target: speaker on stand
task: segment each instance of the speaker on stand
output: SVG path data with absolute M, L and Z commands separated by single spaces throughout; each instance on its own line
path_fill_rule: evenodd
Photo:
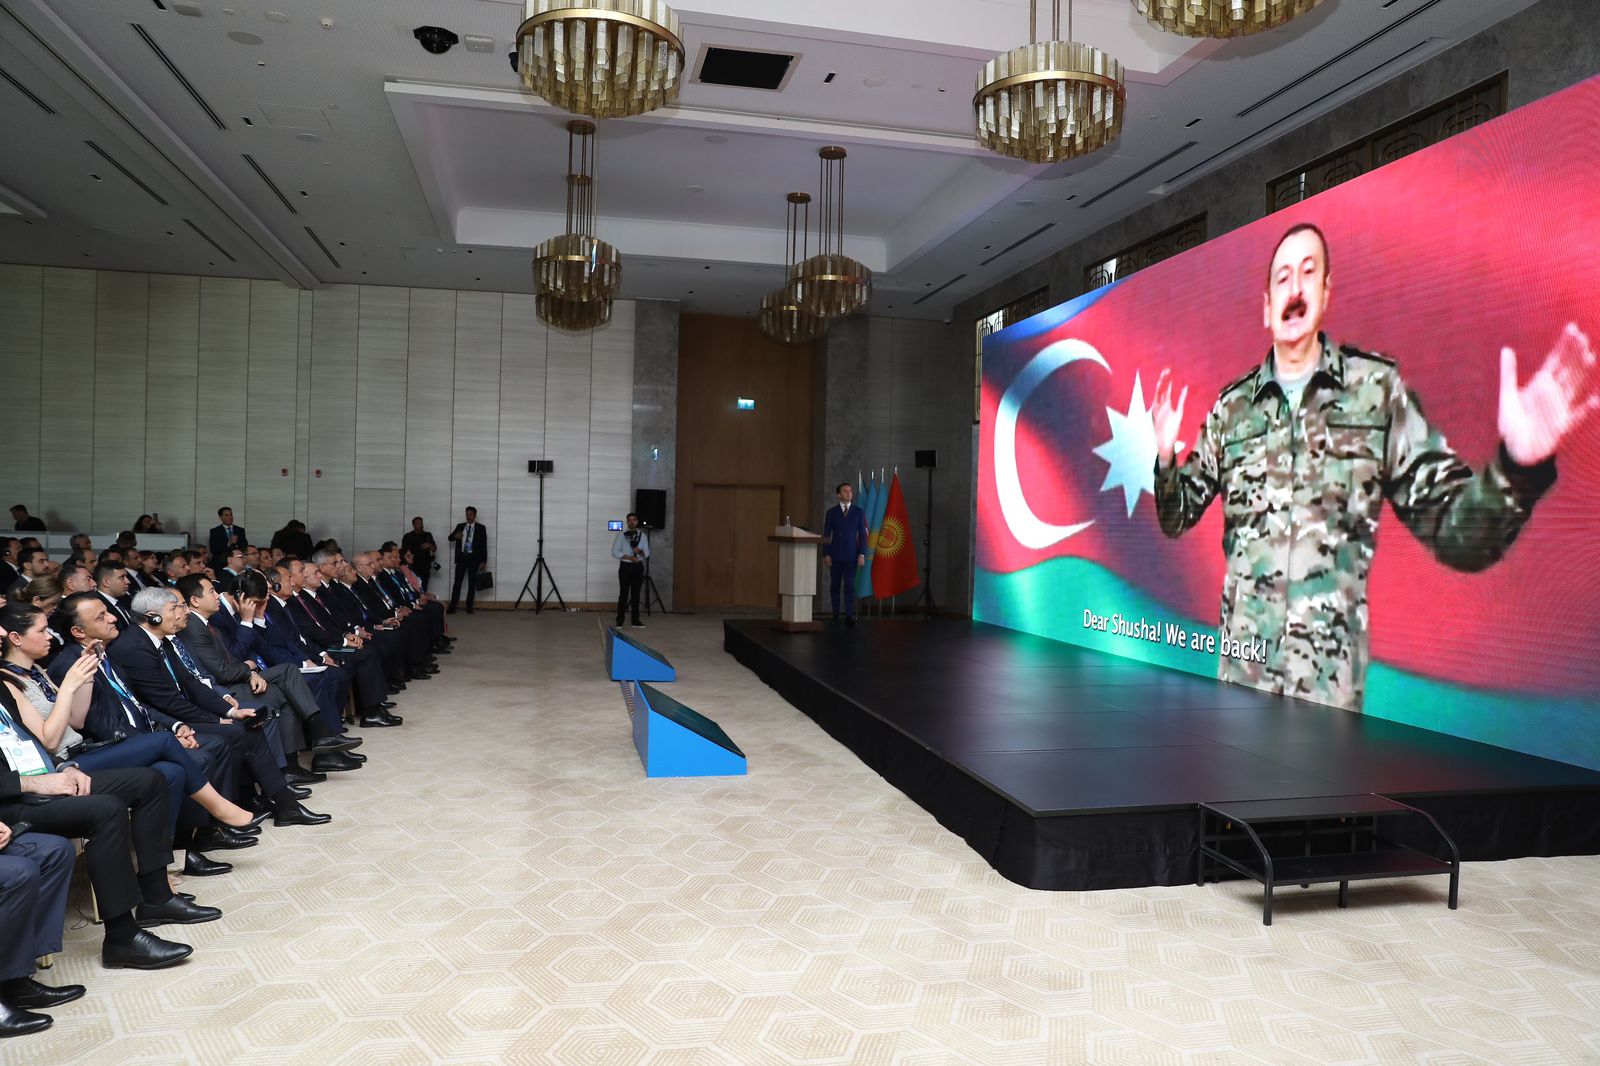
M 931 589 L 931 538 L 933 503 L 933 473 L 937 466 L 936 449 L 915 451 L 915 467 L 927 471 L 927 506 L 923 545 L 923 587 L 921 596 L 913 608 L 913 612 L 922 611 L 928 619 L 935 617 L 937 609 Z
M 525 595 L 533 595 L 535 613 L 541 613 L 546 600 L 553 595 L 564 611 L 566 606 L 543 554 L 544 530 L 544 483 L 547 476 L 553 475 L 553 460 L 528 460 L 529 473 L 537 476 L 539 485 L 538 510 L 538 536 L 536 557 L 512 610 L 518 610 Z M 543 583 L 547 578 L 549 582 L 549 592 L 544 592 Z

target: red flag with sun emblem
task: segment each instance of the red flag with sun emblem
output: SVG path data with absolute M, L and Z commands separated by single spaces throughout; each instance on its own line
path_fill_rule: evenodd
M 910 520 L 897 472 L 893 478 L 887 503 L 876 538 L 876 549 L 872 565 L 872 587 L 874 596 L 880 598 L 891 597 L 914 588 L 919 582 L 916 555 L 910 537 Z

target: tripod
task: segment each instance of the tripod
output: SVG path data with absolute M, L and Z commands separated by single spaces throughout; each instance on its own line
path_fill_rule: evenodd
M 661 613 L 668 613 L 667 609 L 651 576 L 650 559 L 647 555 L 644 561 L 644 572 L 642 594 L 643 606 L 646 614 L 653 614 L 652 602 L 660 608 Z
M 543 554 L 544 530 L 544 486 L 546 473 L 540 471 L 537 475 L 539 485 L 537 556 L 512 609 L 519 610 L 524 595 L 533 595 L 536 614 L 541 612 L 549 596 L 553 595 L 565 612 L 566 606 Z M 544 592 L 543 583 L 548 578 L 550 591 Z M 530 590 L 530 583 L 535 587 Z
M 933 503 L 934 498 L 932 490 L 933 466 L 925 467 L 927 475 L 927 511 L 923 544 L 923 586 L 921 596 L 912 608 L 913 612 L 923 612 L 928 619 L 936 616 L 937 608 L 931 589 L 931 538 Z

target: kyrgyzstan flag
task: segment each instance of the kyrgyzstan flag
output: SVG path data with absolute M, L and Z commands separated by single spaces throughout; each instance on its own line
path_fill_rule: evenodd
M 917 559 L 910 535 L 910 520 L 897 472 L 893 479 L 875 538 L 876 545 L 872 573 L 872 592 L 878 599 L 895 596 L 914 588 L 919 583 Z

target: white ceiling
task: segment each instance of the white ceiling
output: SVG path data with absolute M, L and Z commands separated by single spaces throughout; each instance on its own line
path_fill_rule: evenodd
M 508 62 L 521 5 L 494 0 L 196 0 L 200 17 L 180 15 L 169 0 L 0 0 L 0 183 L 0 261 L 282 279 L 305 287 L 337 282 L 528 291 L 529 248 L 562 229 L 565 117 L 522 90 Z M 1195 42 L 1154 31 L 1122 0 L 1077 0 L 1073 35 L 1117 55 L 1128 71 L 1127 125 L 1113 149 L 1069 164 L 1035 168 L 980 152 L 972 139 L 971 91 L 982 61 L 1027 39 L 1027 0 L 687 0 L 678 10 L 691 63 L 706 44 L 798 53 L 792 78 L 776 93 L 687 82 L 674 108 L 601 124 L 598 139 L 599 233 L 624 252 L 624 296 L 681 299 L 689 310 L 744 313 L 782 277 L 784 193 L 816 189 L 818 146 L 846 146 L 846 248 L 878 271 L 873 312 L 939 318 L 964 298 L 1518 10 L 1534 0 L 1331 0 L 1287 28 L 1242 43 Z M 494 39 L 491 51 L 426 54 L 410 31 L 425 23 Z M 179 80 L 179 73 L 216 114 L 220 130 Z M 1048 225 L 1047 229 L 985 265 L 999 251 Z M 166 67 L 136 27 L 167 55 Z

